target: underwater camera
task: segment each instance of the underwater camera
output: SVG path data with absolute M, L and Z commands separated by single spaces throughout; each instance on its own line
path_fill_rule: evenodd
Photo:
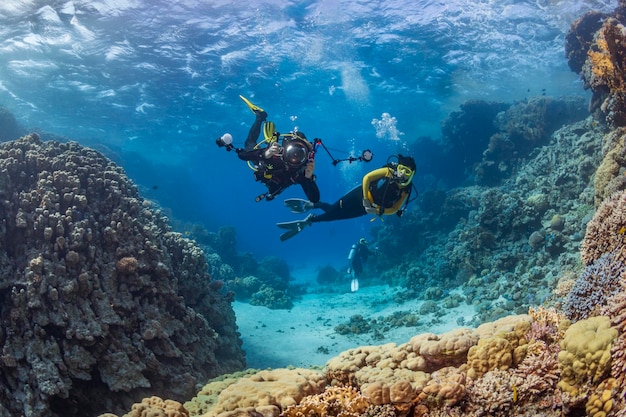
M 226 147 L 227 151 L 229 151 L 233 149 L 234 148 L 232 144 L 233 139 L 231 134 L 227 133 L 226 133 L 217 139 L 216 138 L 216 143 L 218 147 Z

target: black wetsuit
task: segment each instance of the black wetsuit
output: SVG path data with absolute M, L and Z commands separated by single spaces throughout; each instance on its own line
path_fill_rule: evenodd
M 359 217 L 367 214 L 363 204 L 363 190 L 361 184 L 350 191 L 333 204 L 322 202 L 315 203 L 313 207 L 322 209 L 325 213 L 312 217 L 311 222 L 321 222 L 347 219 Z M 384 208 L 392 207 L 400 198 L 405 199 L 405 194 L 396 182 L 391 181 L 385 177 L 372 183 L 369 188 L 374 197 L 375 203 Z
M 315 203 L 313 207 L 322 209 L 325 213 L 316 216 L 311 219 L 312 222 L 319 222 L 339 220 L 359 217 L 367 214 L 363 205 L 363 197 L 362 186 L 360 185 L 350 191 L 333 204 L 322 202 Z
M 363 271 L 363 265 L 367 260 L 372 253 L 365 244 L 357 243 L 354 256 L 351 260 L 351 268 L 354 272 L 355 276 L 356 277 L 360 276 Z
M 305 166 L 294 167 L 284 162 L 280 156 L 276 156 L 266 159 L 264 155 L 266 148 L 262 148 L 254 149 L 259 137 L 262 123 L 266 117 L 266 113 L 257 113 L 257 117 L 250 130 L 244 145 L 244 149 L 237 152 L 239 158 L 246 161 L 251 161 L 255 166 L 256 171 L 254 173 L 255 179 L 262 182 L 267 186 L 268 190 L 267 200 L 270 200 L 290 186 L 294 184 L 300 184 L 308 200 L 314 203 L 320 202 L 320 192 L 314 178 L 307 178 L 305 175 Z

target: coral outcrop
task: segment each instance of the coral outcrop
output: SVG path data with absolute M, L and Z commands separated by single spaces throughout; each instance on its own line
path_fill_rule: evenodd
M 581 246 L 581 257 L 584 264 L 589 265 L 599 259 L 603 254 L 622 251 L 626 248 L 626 218 L 625 214 L 626 200 L 626 191 L 622 191 L 614 194 L 603 202 L 598 209 L 596 214 L 592 220 L 587 225 L 585 237 Z
M 398 346 L 392 343 L 379 346 L 364 346 L 346 351 L 328 361 L 323 371 L 296 369 L 281 369 L 223 378 L 207 384 L 199 396 L 184 404 L 191 416 L 214 417 L 273 417 L 440 416 L 558 416 L 591 415 L 596 416 L 621 415 L 626 409 L 622 397 L 623 387 L 614 376 L 611 361 L 618 332 L 607 317 L 598 316 L 571 324 L 563 315 L 552 309 L 539 308 L 530 310 L 528 315 L 509 316 L 473 329 L 457 330 L 438 335 L 417 335 L 409 342 Z M 439 357 L 445 359 L 428 362 L 415 353 L 414 344 L 430 339 L 441 341 L 464 341 L 444 343 L 456 354 L 451 355 L 443 348 Z M 470 375 L 473 348 L 490 345 L 486 357 L 501 358 L 508 355 L 508 360 L 485 361 L 490 365 Z M 456 366 L 444 366 L 452 356 L 459 362 Z M 213 399 L 209 406 L 206 400 L 208 393 Z M 494 340 L 505 341 L 501 343 L 490 343 Z
M 586 89 L 591 89 L 593 94 L 590 104 L 590 110 L 601 114 L 604 120 L 612 129 L 626 126 L 626 82 L 624 69 L 626 64 L 626 51 L 624 47 L 626 40 L 624 28 L 625 18 L 623 11 L 625 6 L 623 1 L 619 1 L 618 6 L 614 13 L 608 15 L 596 12 L 590 12 L 573 23 L 566 38 L 566 52 L 570 68 L 574 71 L 581 74 Z
M 596 386 L 607 377 L 610 369 L 611 361 L 611 344 L 618 334 L 617 330 L 611 327 L 610 318 L 603 316 L 597 316 L 574 323 L 566 332 L 561 343 L 561 350 L 558 356 L 561 372 L 561 377 L 558 386 L 573 397 L 579 395 L 580 389 L 586 385 Z
M 149 393 L 172 399 L 188 398 L 199 381 L 242 368 L 245 363 L 229 299 L 211 287 L 205 258 L 201 250 L 192 242 L 171 231 L 166 217 L 139 196 L 137 189 L 118 166 L 97 152 L 73 143 L 43 142 L 34 134 L 0 145 L 0 361 L 0 403 L 8 410 L 4 415 L 53 416 L 91 415 L 106 410 L 122 410 Z
M 401 220 L 390 219 L 375 230 L 376 242 L 380 255 L 371 260 L 370 266 L 381 271 L 382 281 L 402 286 L 403 299 L 427 299 L 427 289 L 435 286 L 446 295 L 436 303 L 442 306 L 462 302 L 473 305 L 478 314 L 458 325 L 478 325 L 510 314 L 525 313 L 529 308 L 553 297 L 552 289 L 559 285 L 562 276 L 575 276 L 580 268 L 580 244 L 594 209 L 594 173 L 600 162 L 604 130 L 601 125 L 589 118 L 553 132 L 550 140 L 534 149 L 523 164 L 512 160 L 514 176 L 504 181 L 501 186 L 470 186 L 448 190 L 444 196 L 422 194 L 416 203 L 420 207 L 407 211 Z M 419 325 L 427 325 L 428 319 L 422 314 Z

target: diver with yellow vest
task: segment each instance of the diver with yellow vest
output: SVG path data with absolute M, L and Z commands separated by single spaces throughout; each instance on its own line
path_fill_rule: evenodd
M 325 212 L 321 214 L 310 214 L 303 220 L 279 223 L 276 226 L 288 230 L 280 236 L 282 242 L 294 236 L 313 223 L 354 218 L 370 214 L 379 216 L 396 214 L 402 216 L 414 187 L 412 182 L 416 167 L 413 157 L 400 155 L 395 156 L 396 161 L 389 161 L 385 166 L 370 172 L 363 177 L 362 184 L 354 188 L 333 204 L 295 199 L 287 199 L 284 203 L 293 213 L 303 213 L 314 208 L 321 208 Z
M 255 179 L 265 184 L 268 191 L 256 197 L 257 202 L 263 199 L 269 201 L 273 199 L 288 187 L 294 184 L 300 184 L 308 200 L 315 203 L 320 201 L 320 193 L 314 176 L 315 163 L 314 159 L 315 153 L 315 146 L 308 141 L 304 133 L 297 131 L 284 134 L 275 131 L 273 122 L 267 120 L 267 113 L 261 108 L 253 104 L 244 97 L 240 97 L 255 115 L 256 119 L 250 129 L 243 148 L 235 148 L 232 143 L 232 136 L 227 133 L 216 140 L 218 147 L 225 147 L 228 151 L 235 150 L 239 158 L 248 162 L 250 167 L 254 172 Z M 257 143 L 260 136 L 262 125 L 264 133 L 264 140 Z M 267 146 L 262 146 L 263 142 Z

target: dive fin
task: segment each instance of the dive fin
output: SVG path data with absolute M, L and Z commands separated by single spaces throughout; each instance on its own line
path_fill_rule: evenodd
M 266 121 L 264 125 L 263 131 L 265 140 L 269 143 L 273 142 L 277 138 L 274 136 L 275 128 L 274 122 L 270 121 Z
M 241 95 L 239 95 L 239 96 L 253 113 L 261 112 L 265 111 L 263 109 L 255 105 L 248 100 L 248 99 Z
M 313 208 L 313 203 L 307 200 L 294 198 L 284 200 L 284 205 L 289 208 L 291 212 L 296 213 L 304 213 Z
M 280 240 L 284 242 L 285 241 L 291 238 L 299 233 L 301 229 L 294 228 L 294 229 L 287 231 L 280 235 Z
M 278 228 L 286 229 L 287 231 L 280 235 L 280 240 L 285 241 L 291 238 L 301 232 L 305 227 L 310 225 L 314 216 L 311 214 L 303 220 L 299 220 L 288 222 L 277 223 Z
M 353 278 L 351 281 L 351 292 L 355 292 L 358 291 L 359 287 L 359 283 L 357 278 Z

